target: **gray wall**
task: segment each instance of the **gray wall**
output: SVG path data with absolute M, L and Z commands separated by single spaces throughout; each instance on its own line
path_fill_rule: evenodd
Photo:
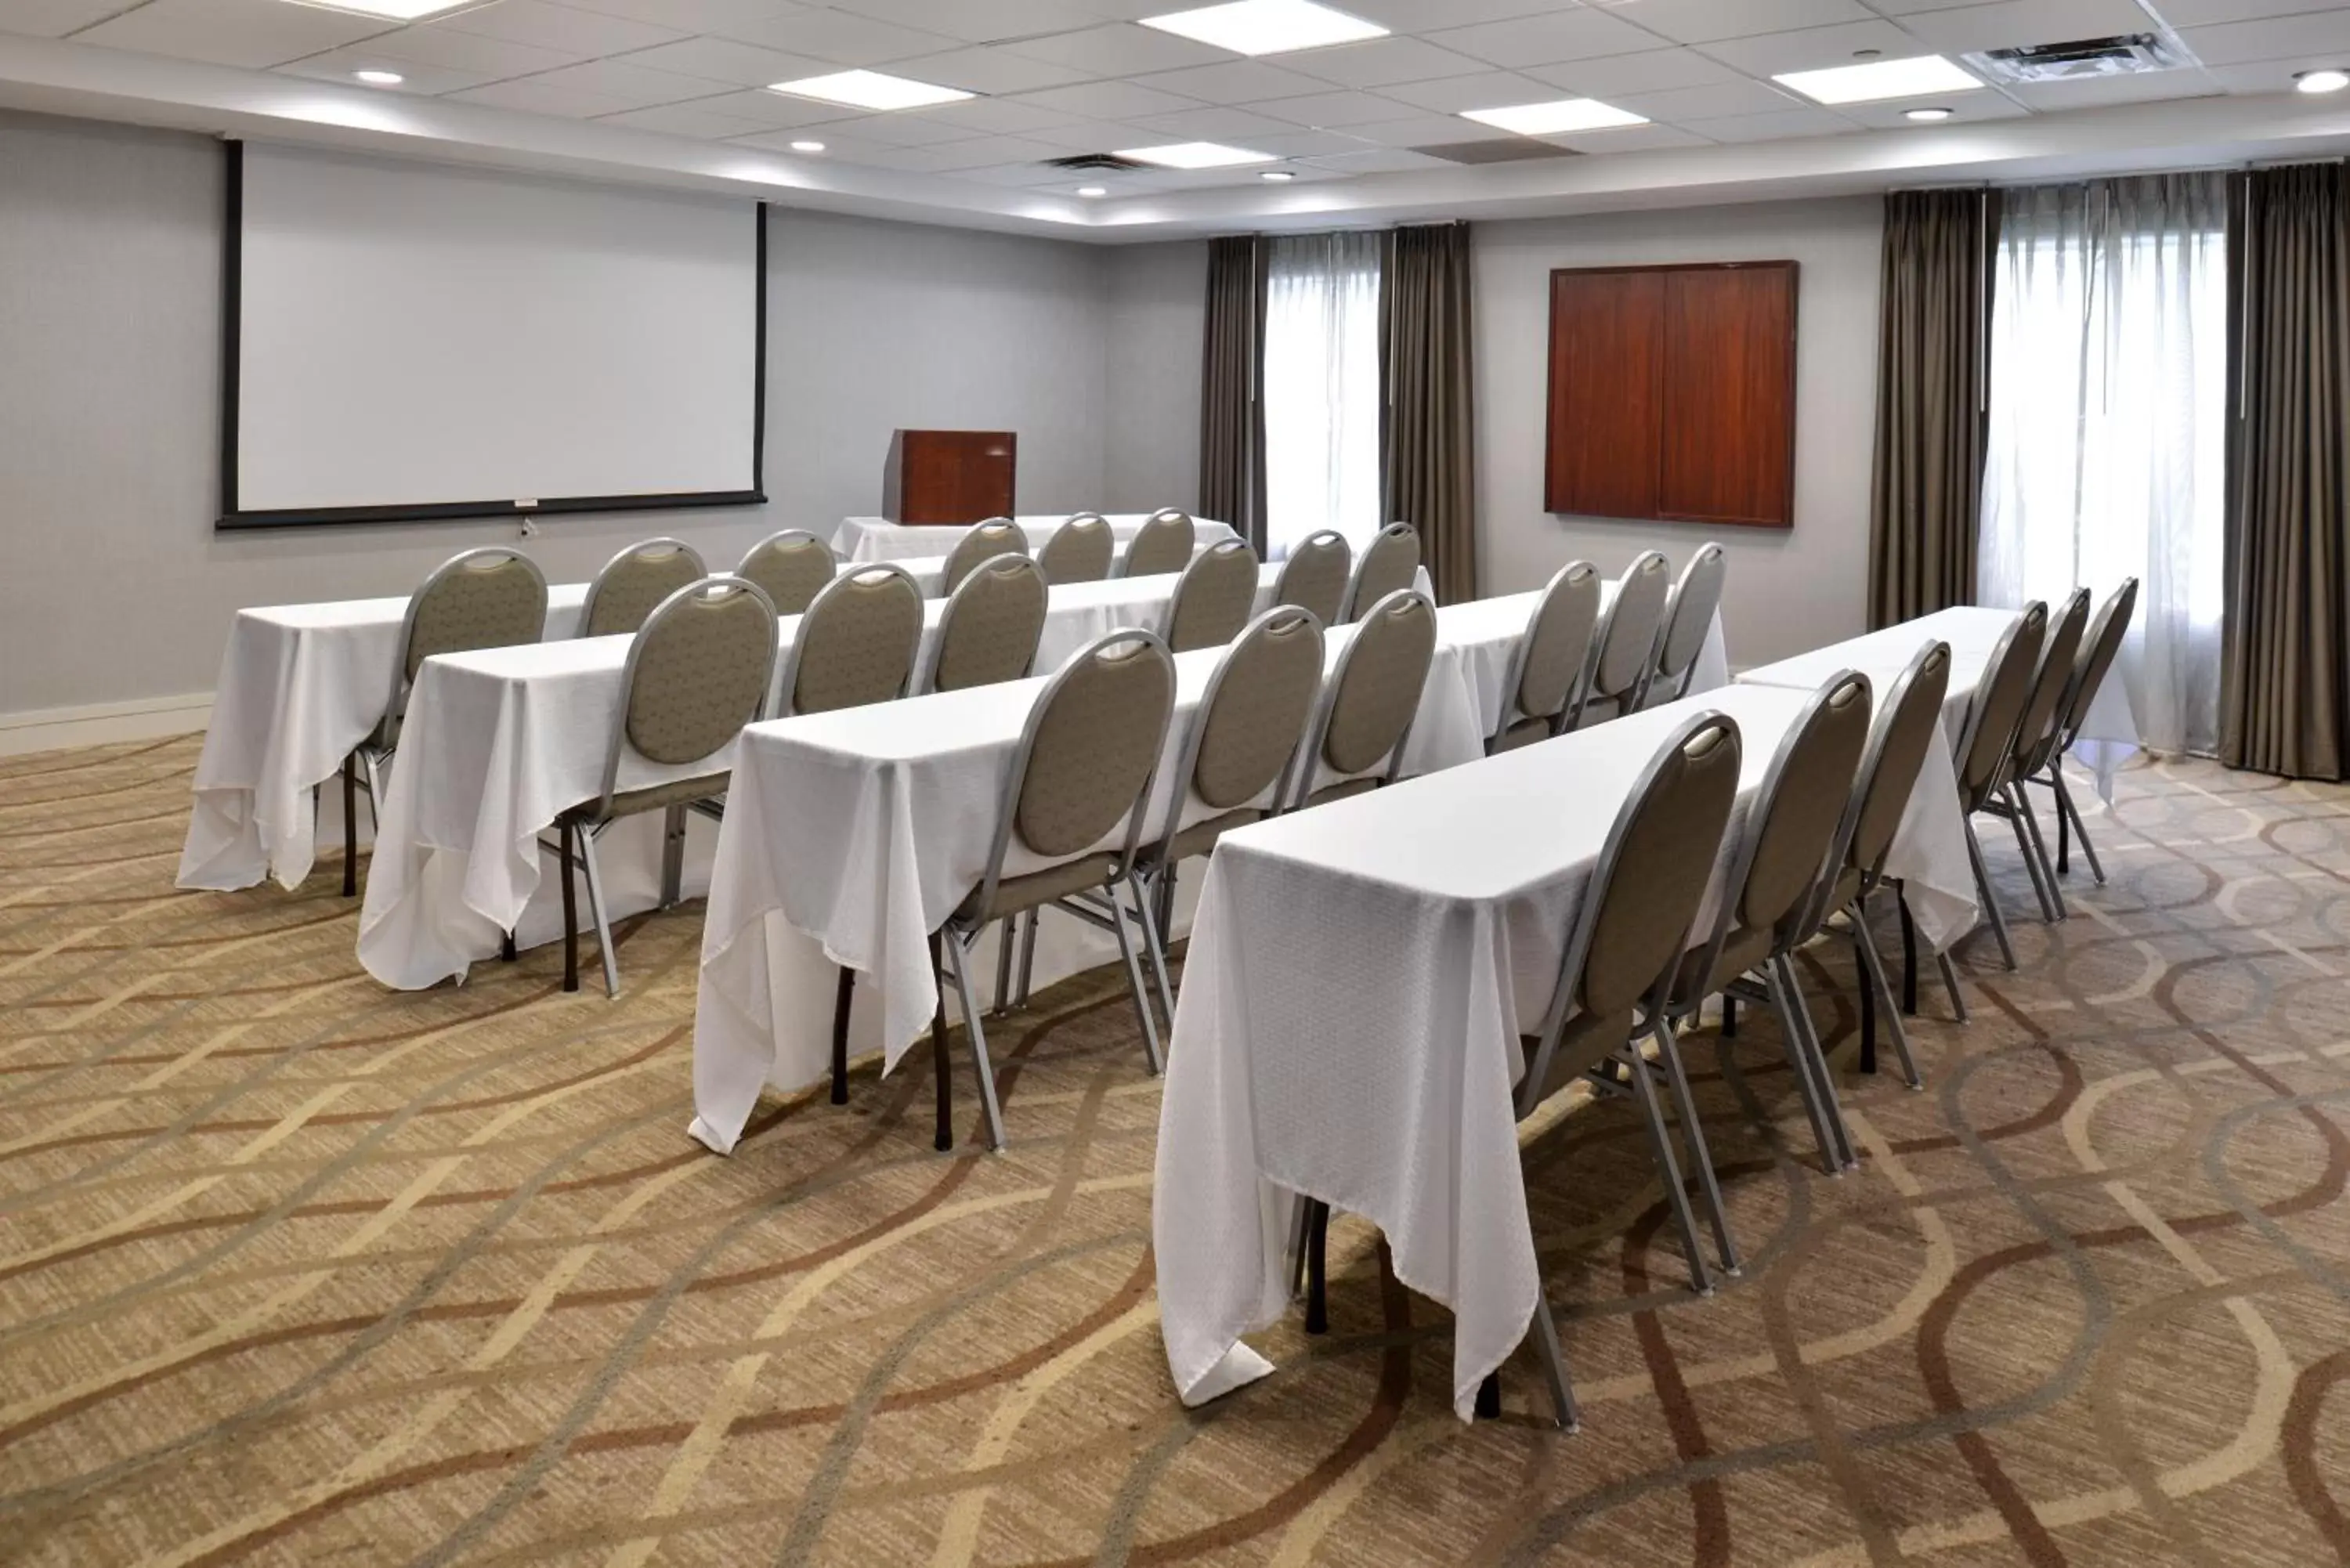
M 1565 561 L 1587 556 L 1612 575 L 1645 548 L 1661 548 L 1678 566 L 1708 536 L 1724 543 L 1731 564 L 1722 617 L 1733 666 L 1760 664 L 1865 631 L 1867 536 L 1874 419 L 1881 202 L 1863 198 L 1477 224 L 1474 228 L 1479 400 L 1478 467 L 1482 589 L 1489 595 L 1539 587 Z M 1555 516 L 1543 510 L 1549 271 L 1555 268 L 1601 265 L 1792 258 L 1799 263 L 1795 526 L 1787 532 Z
M 81 121 L 0 114 L 0 511 L 11 566 L 0 577 L 0 715 L 209 691 L 234 610 L 247 605 L 400 593 L 455 550 L 515 536 L 514 525 L 488 521 L 219 535 L 212 526 L 217 497 L 220 152 L 209 139 Z M 1066 243 L 776 210 L 771 230 L 767 507 L 547 519 L 531 547 L 556 581 L 578 580 L 629 539 L 674 531 L 726 563 L 765 532 L 877 510 L 886 440 L 895 426 L 1010 428 L 1021 435 L 1019 503 L 1024 510 L 1186 502 L 1195 483 L 1189 456 L 1124 457 L 1113 496 L 1104 453 L 1172 429 L 1196 443 L 1197 327 L 1168 380 L 1111 375 L 1111 365 L 1158 357 L 1122 347 L 1127 326 L 1155 344 L 1180 268 L 1170 257 L 1145 262 L 1122 291 L 1120 253 Z M 98 578 L 109 585 L 103 615 L 88 608 Z M 1145 400 L 1129 410 L 1120 385 Z
M 1207 257 L 1206 242 L 1173 242 L 1107 250 L 1109 417 L 1107 437 L 1106 510 L 1146 511 L 1170 505 L 1191 509 L 1196 505 Z

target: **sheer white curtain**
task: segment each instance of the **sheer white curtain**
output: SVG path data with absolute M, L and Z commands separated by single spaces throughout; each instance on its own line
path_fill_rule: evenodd
M 2012 606 L 2040 597 L 2054 607 L 2077 584 L 2103 597 L 2126 576 L 2142 580 L 2137 617 L 2118 665 L 2145 743 L 2160 752 L 2216 750 L 2221 639 L 2227 337 L 2225 176 L 2209 172 L 2012 190 L 2002 197 L 1991 348 L 1991 416 L 1977 587 L 1981 603 Z
M 1263 376 L 1268 553 L 1275 560 L 1317 529 L 1336 528 L 1359 548 L 1381 526 L 1379 313 L 1381 236 L 1374 232 L 1347 232 L 1270 239 Z

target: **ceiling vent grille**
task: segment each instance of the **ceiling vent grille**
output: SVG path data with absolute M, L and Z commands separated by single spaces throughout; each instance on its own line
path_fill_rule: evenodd
M 2157 32 L 1992 50 L 1962 56 L 1964 62 L 1988 79 L 2003 85 L 2100 78 L 2171 69 L 2189 62 L 2188 53 L 2176 38 Z
M 1147 167 L 1142 162 L 1105 152 L 1085 153 L 1043 161 L 1045 166 L 1076 172 L 1118 172 L 1137 171 Z

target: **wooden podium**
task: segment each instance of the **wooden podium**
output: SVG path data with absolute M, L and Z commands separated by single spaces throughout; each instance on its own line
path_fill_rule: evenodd
M 1016 437 L 1013 432 L 901 430 L 893 432 L 884 471 L 882 514 L 889 522 L 910 525 L 966 524 L 1014 513 Z

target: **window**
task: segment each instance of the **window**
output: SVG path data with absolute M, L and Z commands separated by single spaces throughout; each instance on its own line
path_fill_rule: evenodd
M 2139 611 L 2119 664 L 2145 742 L 2159 751 L 2212 752 L 2217 746 L 2221 639 L 2227 352 L 2225 178 L 2216 173 L 2150 177 L 2009 191 L 2002 200 L 1991 327 L 1991 414 L 1977 588 L 1982 603 L 2014 606 L 2037 597 L 2055 607 L 2077 584 L 2104 597 L 2126 576 L 2141 579 Z
M 1278 560 L 1296 543 L 1324 527 L 1338 529 L 1358 549 L 1375 535 L 1382 522 L 1380 320 L 1381 235 L 1355 232 L 1271 238 L 1268 244 L 1263 382 L 1268 554 Z

